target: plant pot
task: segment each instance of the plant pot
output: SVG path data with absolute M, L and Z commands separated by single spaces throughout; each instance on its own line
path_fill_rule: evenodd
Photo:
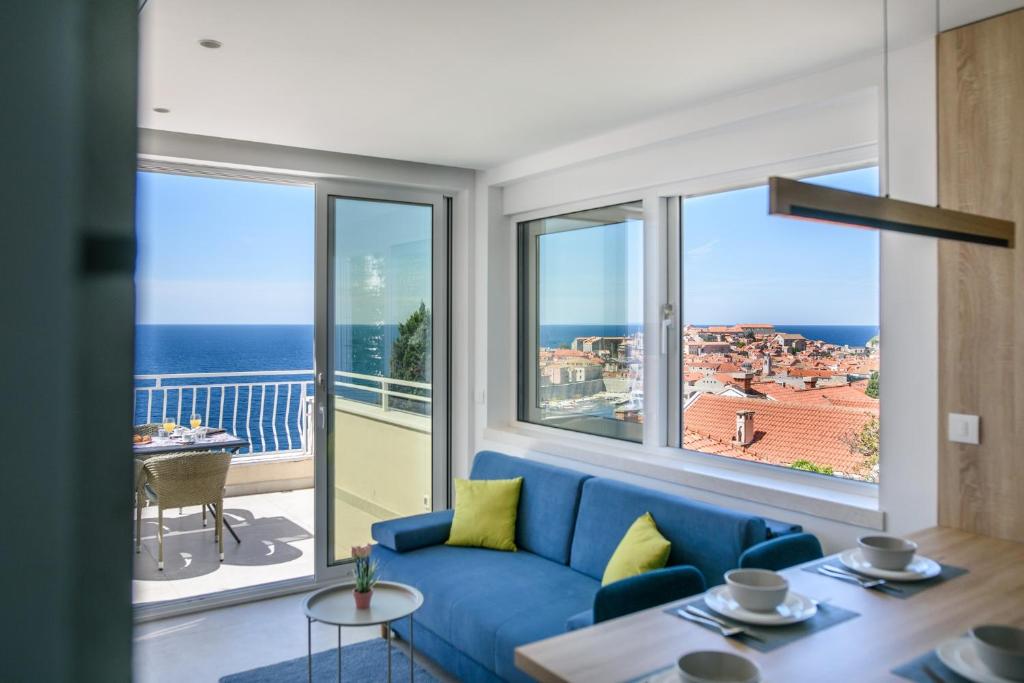
M 372 589 L 365 592 L 361 592 L 353 590 L 353 594 L 357 609 L 368 609 L 370 606 L 373 593 Z

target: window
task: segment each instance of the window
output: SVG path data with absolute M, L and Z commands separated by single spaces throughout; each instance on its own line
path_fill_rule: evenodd
M 527 422 L 638 442 L 642 441 L 643 401 L 643 207 L 640 201 L 520 223 L 519 228 L 519 383 L 519 420 Z
M 767 216 L 767 187 L 761 186 L 684 199 L 682 212 L 683 286 L 682 373 L 683 447 L 690 450 L 848 478 L 877 482 L 879 445 L 879 239 L 878 232 Z M 877 193 L 877 168 L 866 168 L 809 179 L 824 185 L 870 194 Z

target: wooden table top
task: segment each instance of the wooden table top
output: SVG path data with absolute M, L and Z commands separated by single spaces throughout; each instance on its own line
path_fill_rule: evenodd
M 980 623 L 1002 623 L 1024 627 L 1024 545 L 937 526 L 909 536 L 919 543 L 919 553 L 940 562 L 969 569 L 969 573 L 903 599 L 792 567 L 783 571 L 795 591 L 857 612 L 861 615 L 764 654 L 697 625 L 664 613 L 663 606 L 516 648 L 516 666 L 541 682 L 585 681 L 589 683 L 620 683 L 672 665 L 679 656 L 693 650 L 711 649 L 737 652 L 758 663 L 766 683 L 833 680 L 880 681 L 904 681 L 889 671 Z

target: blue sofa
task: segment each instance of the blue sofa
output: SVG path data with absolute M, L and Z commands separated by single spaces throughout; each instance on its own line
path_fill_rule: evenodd
M 425 596 L 424 606 L 415 614 L 415 646 L 460 680 L 476 682 L 532 680 L 514 666 L 515 647 L 690 595 L 722 582 L 724 571 L 743 565 L 776 569 L 822 556 L 817 540 L 796 527 L 620 482 L 489 451 L 478 452 L 472 468 L 471 479 L 505 479 L 523 476 L 516 528 L 517 552 L 446 546 L 453 513 L 448 510 L 377 523 L 372 526 L 373 556 L 379 561 L 382 578 L 417 586 Z M 672 544 L 668 567 L 602 587 L 600 581 L 609 558 L 631 523 L 646 511 L 652 514 L 660 531 Z M 405 620 L 393 626 L 401 637 L 409 638 Z

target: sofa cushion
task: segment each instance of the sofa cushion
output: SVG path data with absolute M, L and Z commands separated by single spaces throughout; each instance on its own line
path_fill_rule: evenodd
M 624 579 L 664 567 L 670 554 L 671 544 L 660 533 L 652 516 L 648 513 L 644 513 L 633 522 L 617 546 L 602 576 L 602 586 Z
M 571 616 L 566 622 L 566 630 L 571 631 L 589 627 L 594 624 L 594 613 L 593 609 L 588 609 Z
M 454 516 L 447 544 L 456 546 L 479 547 L 505 551 L 515 551 L 516 521 L 522 481 L 522 476 L 506 480 L 473 480 L 455 479 L 456 492 Z
M 582 484 L 590 475 L 492 451 L 482 451 L 476 455 L 471 474 L 471 479 L 508 479 L 523 476 L 516 527 L 516 545 L 521 549 L 562 564 L 568 564 Z M 615 539 L 621 538 L 621 532 Z
M 597 580 L 528 552 L 507 553 L 485 549 L 443 546 L 428 547 L 404 553 L 396 553 L 380 546 L 374 546 L 374 558 L 380 562 L 381 579 L 398 581 L 415 586 L 425 595 L 424 605 L 415 613 L 415 620 L 483 666 L 504 678 L 514 678 L 514 648 L 519 645 L 563 633 L 568 617 L 591 607 L 599 585 Z
M 764 519 L 610 479 L 592 478 L 584 483 L 573 541 L 570 567 L 595 578 L 600 578 L 620 539 L 636 518 L 649 511 L 656 520 L 660 533 L 672 543 L 668 566 L 692 564 L 703 573 L 708 586 L 722 584 L 724 572 L 738 566 L 739 557 L 745 549 L 767 538 Z
M 454 513 L 451 509 L 377 522 L 371 525 L 371 535 L 375 541 L 397 552 L 404 552 L 422 547 L 444 543 L 449 537 Z

